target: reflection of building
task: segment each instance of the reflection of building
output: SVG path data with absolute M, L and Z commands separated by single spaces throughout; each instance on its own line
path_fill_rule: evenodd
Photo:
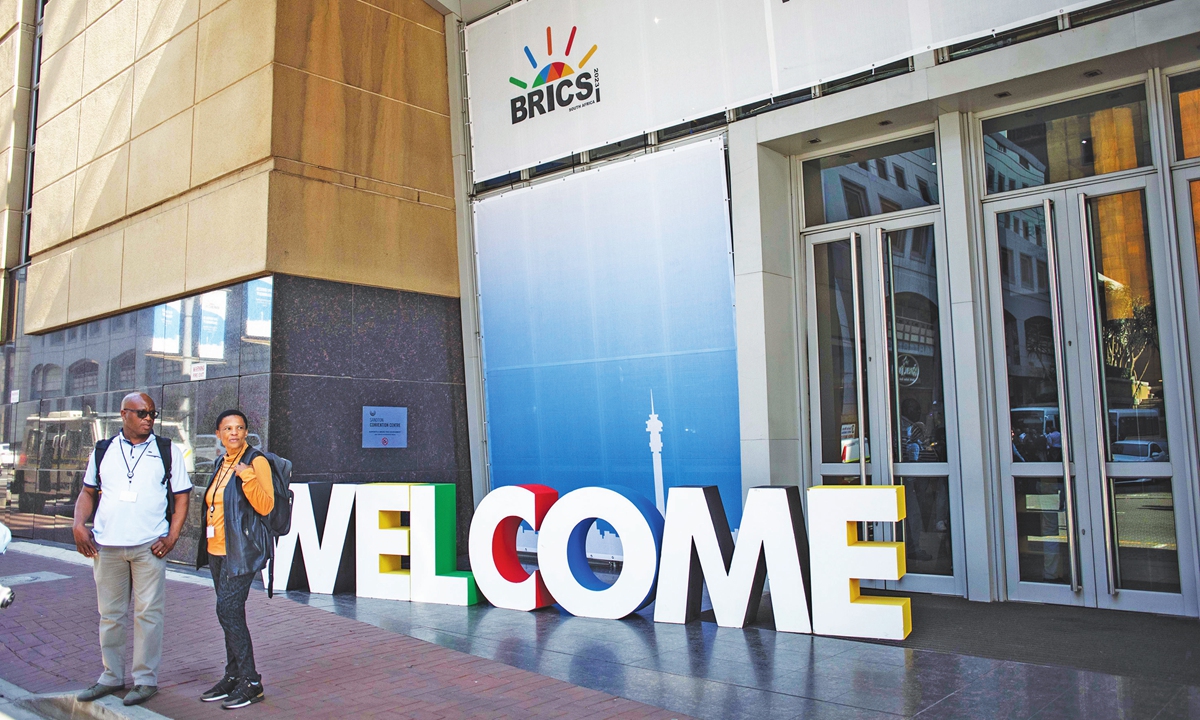
M 935 148 L 930 143 L 918 139 L 918 143 L 903 141 L 850 152 L 804 164 L 805 177 L 822 187 L 822 205 L 806 204 L 805 213 L 824 223 L 866 217 L 936 204 L 938 200 L 938 186 Z

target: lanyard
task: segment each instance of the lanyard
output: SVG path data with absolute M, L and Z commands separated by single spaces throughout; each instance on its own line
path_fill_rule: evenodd
M 136 468 L 141 459 L 146 455 L 150 445 L 150 441 L 148 437 L 143 446 L 142 453 L 136 458 L 132 467 L 130 467 L 128 459 L 126 459 L 122 450 L 121 454 L 127 470 L 127 479 L 133 480 Z M 135 446 L 122 436 L 122 442 L 130 445 L 132 457 Z
M 214 482 L 213 497 L 212 503 L 209 510 L 210 520 L 215 514 L 215 507 L 217 499 L 221 494 L 228 483 L 232 478 L 237 461 L 245 454 L 245 447 L 242 452 L 225 466 L 223 462 L 222 471 Z

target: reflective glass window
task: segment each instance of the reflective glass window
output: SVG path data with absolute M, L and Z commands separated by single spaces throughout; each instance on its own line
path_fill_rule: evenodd
M 851 240 L 847 239 L 814 246 L 817 315 L 817 332 L 820 351 L 819 364 L 821 417 L 821 461 L 825 463 L 858 463 L 860 451 L 858 401 L 858 393 L 864 384 L 856 375 L 853 275 L 856 271 L 851 262 Z M 868 424 L 862 433 L 867 445 L 866 454 L 869 461 L 870 434 Z M 867 397 L 863 396 L 864 414 L 868 418 Z
M 1092 246 L 1097 324 L 1100 331 L 1097 363 L 1102 369 L 1100 385 L 1107 418 L 1108 459 L 1112 462 L 1144 462 L 1150 453 L 1126 454 L 1120 450 L 1154 445 L 1153 460 L 1169 461 L 1162 364 L 1159 348 L 1159 336 L 1144 193 L 1138 190 L 1087 200 L 1088 229 Z
M 983 125 L 986 172 L 989 177 L 994 173 L 999 180 L 994 186 L 988 182 L 988 193 L 1009 191 L 1148 166 L 1152 162 L 1145 87 L 1138 85 L 1053 105 L 1020 112 L 984 121 Z
M 1020 579 L 1027 582 L 1070 584 L 1070 561 L 1067 531 L 1067 497 L 1065 484 L 1062 477 L 1015 477 L 1017 546 Z
M 803 162 L 803 177 L 806 224 L 811 226 L 938 204 L 938 186 L 934 134 L 929 134 Z
M 896 462 L 943 462 L 947 460 L 945 419 L 937 273 L 932 241 L 932 225 L 885 233 L 884 240 L 892 249 L 884 255 L 884 283 L 887 330 L 888 336 L 891 434 L 894 442 L 892 450 Z M 906 259 L 903 253 L 903 247 L 910 248 Z
M 1174 120 L 1176 160 L 1181 160 L 1200 157 L 1200 71 L 1171 78 L 1170 85 L 1172 111 Z
M 1011 448 L 1013 462 L 1044 462 L 1061 460 L 1060 404 L 1057 389 L 1057 371 L 1053 340 L 1053 330 L 1047 250 L 1028 236 L 1010 229 L 1017 226 L 1040 228 L 1031 236 L 1040 238 L 1044 232 L 1046 219 L 1041 205 L 1000 214 L 997 219 L 999 230 L 1002 298 L 1012 443 Z M 1050 517 L 1040 505 L 1028 510 L 1042 521 L 1050 522 Z M 1039 276 L 1034 283 L 1031 266 L 1036 258 Z M 1020 273 L 1013 269 L 1013 257 L 1020 257 Z M 1032 496 L 1040 497 L 1046 493 L 1030 491 Z

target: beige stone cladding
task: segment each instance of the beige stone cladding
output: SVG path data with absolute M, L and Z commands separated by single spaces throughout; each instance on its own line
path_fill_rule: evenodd
M 443 17 L 421 0 L 56 0 L 46 5 L 25 330 L 36 333 L 272 272 L 451 296 L 459 295 L 445 39 Z
M 4 192 L 0 198 L 0 255 L 3 259 L 5 269 L 13 268 L 20 263 L 20 244 L 28 142 L 29 105 L 31 94 L 31 70 L 35 33 L 34 21 L 35 0 L 0 0 L 0 188 Z M 8 297 L 8 273 L 0 273 L 0 298 Z

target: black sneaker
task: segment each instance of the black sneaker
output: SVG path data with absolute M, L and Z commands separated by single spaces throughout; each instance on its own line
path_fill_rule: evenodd
M 206 692 L 202 694 L 200 699 L 204 702 L 213 702 L 226 699 L 238 686 L 238 678 L 226 674 L 222 679 Z
M 237 687 L 227 698 L 222 704 L 222 708 L 227 709 L 234 709 L 244 707 L 254 703 L 261 702 L 264 698 L 264 690 L 261 681 L 255 681 L 241 680 Z

